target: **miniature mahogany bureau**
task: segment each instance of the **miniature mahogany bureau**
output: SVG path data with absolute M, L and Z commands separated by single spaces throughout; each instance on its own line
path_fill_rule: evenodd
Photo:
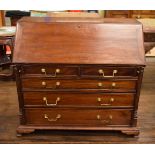
M 137 121 L 137 112 L 140 92 L 145 61 L 143 39 L 142 25 L 138 22 L 132 19 L 106 19 L 54 18 L 25 17 L 18 22 L 15 40 L 15 46 L 13 58 L 14 68 L 16 72 L 16 79 L 19 103 L 19 110 L 20 124 L 17 130 L 18 134 L 35 132 L 35 130 L 41 130 L 45 129 L 50 130 L 54 129 L 59 130 L 117 130 L 129 135 L 138 135 L 140 130 L 136 127 Z

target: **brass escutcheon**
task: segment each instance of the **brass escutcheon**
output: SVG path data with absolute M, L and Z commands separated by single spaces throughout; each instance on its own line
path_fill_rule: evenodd
M 103 85 L 100 81 L 98 84 L 99 87 L 102 87 Z
M 112 84 L 112 87 L 115 87 L 116 85 L 116 83 L 114 81 Z

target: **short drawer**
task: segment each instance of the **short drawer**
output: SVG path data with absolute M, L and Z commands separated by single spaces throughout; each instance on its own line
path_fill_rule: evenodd
M 120 126 L 118 125 L 129 126 L 131 122 L 131 120 L 132 110 L 128 110 L 124 109 L 121 110 L 117 109 L 112 110 L 98 109 L 80 109 L 58 108 L 33 108 L 34 109 L 27 108 L 26 110 L 25 108 L 26 124 L 33 125 L 47 125 L 51 126 L 58 125 L 64 125 L 62 126 L 69 125 L 73 125 L 94 126 Z
M 81 75 L 84 76 L 94 76 L 106 78 L 112 78 L 116 77 L 114 78 L 120 77 L 118 78 L 123 77 L 135 77 L 139 74 L 137 74 L 137 70 L 136 68 L 118 67 L 106 67 L 100 66 L 96 67 L 90 66 L 92 67 L 81 67 Z
M 96 89 L 113 90 L 120 89 L 135 90 L 136 84 L 136 80 L 80 80 L 76 79 L 72 80 L 68 79 L 62 80 L 63 79 L 55 80 L 39 78 L 33 78 L 31 79 L 22 79 L 22 84 L 23 88 L 40 89 L 46 89 L 50 90 L 61 89 Z
M 51 107 L 68 106 L 73 107 L 86 106 L 90 107 L 91 106 L 105 107 L 110 106 L 110 107 L 117 106 L 133 106 L 134 100 L 134 94 L 130 93 L 78 93 L 54 92 L 24 92 L 24 100 L 25 106 L 38 106 Z
M 63 65 L 65 66 L 59 65 L 38 65 L 40 66 L 36 65 L 37 66 L 33 65 L 32 66 L 30 65 L 26 65 L 28 66 L 23 66 L 23 70 L 22 68 L 23 75 L 36 76 L 54 77 L 71 76 L 77 76 L 79 72 L 79 71 L 78 67 L 74 66 L 67 66 Z

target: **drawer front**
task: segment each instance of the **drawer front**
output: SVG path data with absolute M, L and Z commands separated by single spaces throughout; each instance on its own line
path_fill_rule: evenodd
M 63 125 L 63 126 L 67 125 L 71 125 L 94 126 L 115 126 L 120 125 L 129 126 L 130 124 L 132 112 L 131 110 L 120 110 L 116 109 L 114 110 L 94 109 L 79 109 L 53 108 L 44 108 L 38 109 L 40 108 L 36 108 L 32 109 L 25 109 L 26 123 L 26 124 L 35 125 L 48 125 L 52 126 L 57 125 Z
M 129 18 L 129 15 L 127 14 L 122 14 L 124 13 L 120 14 L 113 14 L 112 13 L 111 18 Z
M 88 93 L 71 93 L 57 92 L 59 93 L 53 92 L 54 93 L 48 92 L 25 92 L 24 95 L 24 101 L 25 105 L 33 106 L 31 105 L 40 106 L 50 107 L 63 106 L 97 106 L 101 107 L 114 106 L 133 106 L 134 100 L 134 94 L 128 93 L 119 94 L 115 93 L 107 94 L 109 93 L 100 93 L 96 94 Z
M 155 42 L 155 33 L 144 33 L 144 42 Z
M 121 18 L 125 17 L 123 18 L 129 18 L 130 11 L 126 10 L 121 10 L 113 11 L 109 10 L 111 11 L 108 10 L 108 12 L 107 10 L 105 16 L 109 18 L 119 18 L 117 17 Z
M 64 80 L 58 79 L 60 80 L 55 80 L 36 78 L 37 79 L 34 78 L 30 79 L 22 79 L 22 84 L 23 88 L 28 88 L 37 89 L 35 88 L 42 89 L 47 89 L 51 90 L 60 89 L 103 89 L 107 90 L 120 89 L 126 89 L 135 90 L 136 84 L 136 80 L 101 80 L 70 80 L 68 79 Z
M 139 18 L 137 19 L 144 18 L 155 18 L 155 14 L 134 14 L 133 13 L 132 18 Z
M 24 66 L 23 69 L 23 74 L 27 74 L 33 76 L 39 76 L 52 77 L 73 76 L 77 76 L 78 74 L 78 67 L 74 66 L 61 66 L 57 65 L 59 66 L 54 65 L 52 66 L 48 65 L 47 67 L 47 65 L 43 66 L 45 65 L 40 66 L 36 66 L 32 65 L 34 66 Z
M 155 11 L 153 10 L 133 10 L 133 13 L 136 14 L 147 14 L 152 15 L 150 14 L 155 14 Z
M 135 68 L 125 68 L 121 67 L 123 68 L 113 67 L 104 67 L 101 66 L 97 67 L 82 67 L 81 70 L 81 75 L 86 76 L 94 76 L 106 78 L 106 77 L 108 78 L 121 77 L 125 77 L 129 76 L 129 77 L 133 76 L 137 76 L 137 69 Z

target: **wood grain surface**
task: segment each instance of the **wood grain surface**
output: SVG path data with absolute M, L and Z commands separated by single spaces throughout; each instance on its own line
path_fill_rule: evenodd
M 140 129 L 140 135 L 137 137 L 131 137 L 115 131 L 110 132 L 106 131 L 64 131 L 45 131 L 47 130 L 40 131 L 36 131 L 30 134 L 26 134 L 21 137 L 16 137 L 16 129 L 19 123 L 18 110 L 18 103 L 16 89 L 15 82 L 0 82 L 0 107 L 1 105 L 0 112 L 0 143 L 155 143 L 155 103 L 154 105 L 155 99 L 154 93 L 155 91 L 155 59 L 147 59 L 147 66 L 144 73 L 144 77 L 143 82 L 139 105 L 138 116 L 138 125 Z
M 68 63 L 73 64 L 104 64 L 143 65 L 145 64 L 144 53 L 143 37 L 142 24 L 133 19 L 123 20 L 119 19 L 115 20 L 109 19 L 100 19 L 95 21 L 79 20 L 74 20 L 70 19 L 67 21 L 54 20 L 53 18 L 39 18 L 27 18 L 27 20 L 22 20 L 18 22 L 17 27 L 13 60 L 13 63 L 57 63 L 64 64 Z

